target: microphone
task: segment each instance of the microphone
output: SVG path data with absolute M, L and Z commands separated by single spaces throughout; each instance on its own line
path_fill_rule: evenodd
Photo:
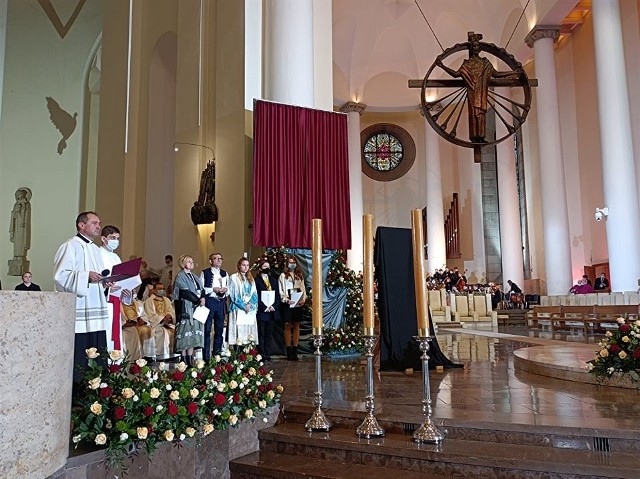
M 104 277 L 104 276 L 108 276 L 110 272 L 110 270 L 109 269 L 105 269 L 103 270 L 102 270 L 100 274 Z

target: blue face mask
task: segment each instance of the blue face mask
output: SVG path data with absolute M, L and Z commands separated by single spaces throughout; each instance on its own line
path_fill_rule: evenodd
M 292 271 L 294 271 L 296 268 L 297 264 L 295 263 L 289 263 L 288 265 L 288 269 Z
M 112 252 L 116 250 L 119 246 L 119 240 L 115 239 L 111 239 L 107 241 L 106 248 L 110 251 Z

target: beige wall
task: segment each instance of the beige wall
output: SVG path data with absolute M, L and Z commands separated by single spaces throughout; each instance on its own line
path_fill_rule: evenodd
M 7 260 L 13 257 L 13 247 L 8 234 L 10 215 L 14 202 L 14 191 L 23 186 L 32 189 L 32 237 L 31 248 L 28 254 L 34 281 L 46 289 L 53 289 L 52 273 L 53 257 L 60 243 L 75 233 L 74 221 L 79 207 L 82 147 L 82 127 L 84 119 L 84 90 L 92 49 L 102 29 L 102 2 L 96 1 L 86 3 L 73 26 L 64 39 L 60 37 L 36 0 L 9 0 L 8 5 L 0 143 L 0 278 L 4 287 L 11 289 L 21 281 L 19 277 L 7 276 Z M 76 129 L 67 142 L 67 147 L 60 156 L 55 150 L 62 137 L 50 120 L 46 100 L 47 95 L 54 98 L 66 112 L 78 114 Z M 74 1 L 59 2 L 58 8 L 69 7 Z

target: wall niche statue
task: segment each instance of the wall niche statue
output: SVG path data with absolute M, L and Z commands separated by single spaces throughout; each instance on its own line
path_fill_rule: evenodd
M 15 203 L 11 212 L 11 217 L 9 230 L 10 240 L 13 244 L 13 259 L 8 261 L 8 274 L 14 276 L 21 276 L 24 272 L 29 271 L 29 262 L 27 258 L 27 253 L 31 246 L 31 206 L 30 202 L 32 195 L 31 189 L 24 187 L 19 187 L 15 193 Z

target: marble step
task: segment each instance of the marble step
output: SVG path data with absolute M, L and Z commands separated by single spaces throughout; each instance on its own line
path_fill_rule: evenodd
M 456 477 L 474 477 L 481 478 L 510 477 L 570 479 L 599 477 L 604 478 L 639 478 L 640 460 L 637 454 L 587 451 L 583 450 L 446 438 L 441 445 L 416 444 L 409 435 L 388 433 L 385 438 L 361 439 L 355 435 L 354 430 L 337 427 L 326 433 L 322 432 L 308 433 L 300 424 L 284 423 L 261 431 L 259 435 L 261 451 L 290 455 L 306 459 L 310 457 L 324 459 L 342 463 L 364 464 L 434 474 L 441 473 Z
M 636 430 L 630 430 L 593 428 L 586 424 L 582 427 L 571 427 L 552 425 L 534 425 L 503 422 L 503 423 L 434 417 L 433 422 L 448 439 L 458 439 L 472 441 L 580 450 L 599 452 L 611 452 L 640 453 L 640 433 Z M 386 413 L 383 407 L 375 414 L 380 425 L 387 433 L 411 435 L 418 426 L 422 416 L 405 417 L 392 413 Z M 357 410 L 333 409 L 324 409 L 325 413 L 335 426 L 354 431 L 364 418 L 366 412 Z M 309 418 L 314 410 L 312 405 L 300 403 L 289 403 L 284 409 L 285 423 L 296 423 L 301 427 Z
M 388 479 L 397 475 L 398 470 L 384 467 L 350 463 L 337 462 L 333 460 L 305 457 L 302 461 L 299 456 L 260 451 L 242 457 L 230 462 L 231 479 L 303 479 Z M 402 479 L 445 479 L 452 476 L 448 476 L 440 474 L 426 474 L 422 472 L 402 471 Z

